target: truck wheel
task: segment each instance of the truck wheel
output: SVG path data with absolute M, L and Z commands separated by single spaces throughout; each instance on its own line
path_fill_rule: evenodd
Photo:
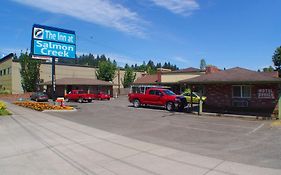
M 167 102 L 166 107 L 167 110 L 169 111 L 173 111 L 174 109 L 174 103 L 172 102 Z
M 92 101 L 93 100 L 88 100 L 88 103 L 91 103 Z
M 140 105 L 141 105 L 139 100 L 137 99 L 136 98 L 133 102 L 133 106 L 136 108 L 140 107 Z
M 65 102 L 69 102 L 69 99 L 67 98 L 65 98 Z
M 184 111 L 184 106 L 182 105 L 178 107 L 178 111 Z
M 80 97 L 78 100 L 79 103 L 82 103 L 83 101 L 82 97 L 81 99 Z

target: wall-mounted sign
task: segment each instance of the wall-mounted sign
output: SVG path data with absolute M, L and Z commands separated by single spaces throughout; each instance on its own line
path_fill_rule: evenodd
M 56 28 L 47 26 L 38 25 L 34 24 L 36 25 L 33 25 L 31 47 L 32 55 L 41 56 L 47 56 L 61 58 L 75 58 L 76 56 L 76 39 L 75 32 L 73 31 Z
M 274 94 L 272 89 L 258 89 L 258 98 L 261 99 L 274 99 L 274 97 L 275 99 Z
M 37 59 L 44 60 L 48 60 L 53 59 L 51 57 L 47 56 L 38 56 L 32 55 L 32 59 Z

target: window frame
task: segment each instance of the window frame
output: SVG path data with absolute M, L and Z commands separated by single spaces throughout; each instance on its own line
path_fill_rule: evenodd
M 237 98 L 248 99 L 252 97 L 252 90 L 251 85 L 232 85 L 232 98 Z M 243 87 L 248 87 L 250 91 L 249 94 L 249 96 L 248 97 L 244 97 L 243 94 Z M 234 87 L 240 87 L 240 96 L 234 96 Z
M 8 67 L 7 70 L 7 75 L 10 75 L 11 73 L 11 67 Z
M 160 96 L 161 96 L 162 92 L 159 90 L 155 90 L 155 95 Z

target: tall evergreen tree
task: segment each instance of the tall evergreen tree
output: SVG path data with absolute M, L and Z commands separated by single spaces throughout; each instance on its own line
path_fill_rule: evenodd
M 162 67 L 161 63 L 157 63 L 156 66 L 156 68 L 161 68 Z
M 129 65 L 127 64 L 125 64 L 124 68 L 127 69 L 129 68 Z
M 116 60 L 113 60 L 113 63 L 117 68 L 117 64 Z
M 279 76 L 281 72 L 281 46 L 279 46 L 275 51 L 273 55 L 272 60 L 274 64 L 276 70 L 279 71 Z
M 206 63 L 205 59 L 201 59 L 200 62 L 200 68 L 201 70 L 205 70 L 206 68 Z

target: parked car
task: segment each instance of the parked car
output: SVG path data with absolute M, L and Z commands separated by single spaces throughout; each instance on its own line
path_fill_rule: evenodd
M 37 102 L 41 101 L 39 102 L 47 102 L 48 101 L 48 97 L 47 94 L 46 94 L 43 92 L 37 92 L 33 93 L 30 97 L 30 99 L 35 101 Z
M 93 98 L 94 100 L 95 95 L 93 94 L 88 94 L 86 91 L 82 90 L 74 90 L 70 91 L 68 94 L 64 95 L 66 96 L 64 97 L 66 102 L 71 101 L 76 101 L 80 103 L 85 102 L 92 102 Z
M 128 96 L 128 100 L 132 103 L 134 107 L 138 107 L 142 105 L 150 105 L 161 106 L 165 107 L 168 111 L 179 110 L 183 110 L 186 105 L 187 105 L 186 98 L 182 96 L 178 96 L 173 92 L 171 90 L 160 88 L 149 88 L 144 94 L 142 93 L 130 93 Z
M 192 102 L 195 103 L 199 103 L 200 99 L 200 95 L 199 95 L 195 92 L 193 92 L 192 95 Z M 191 102 L 190 92 L 185 92 L 181 94 L 181 95 L 185 97 L 188 103 L 192 103 Z M 203 102 L 207 99 L 206 98 L 205 96 L 202 96 L 202 100 Z
M 95 94 L 95 99 L 102 100 L 110 100 L 111 96 L 110 95 L 103 92 L 98 92 L 100 93 Z

